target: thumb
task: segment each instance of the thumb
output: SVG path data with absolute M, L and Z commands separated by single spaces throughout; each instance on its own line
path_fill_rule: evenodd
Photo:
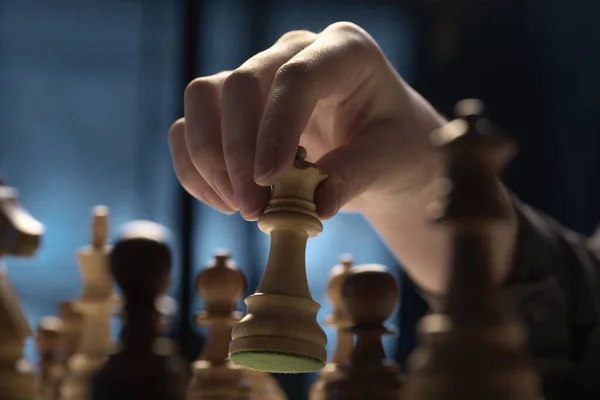
M 325 170 L 328 175 L 327 179 L 320 184 L 315 193 L 315 202 L 317 206 L 317 212 L 322 219 L 328 219 L 335 215 L 342 207 L 355 198 L 371 190 L 384 191 L 398 186 L 397 182 L 403 174 L 399 169 L 404 168 L 402 159 L 407 149 L 400 131 L 400 125 L 398 121 L 386 120 L 371 124 L 367 129 L 360 133 L 352 135 L 352 140 L 324 155 L 316 164 Z

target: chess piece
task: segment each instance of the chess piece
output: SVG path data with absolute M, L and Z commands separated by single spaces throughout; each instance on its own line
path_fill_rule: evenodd
M 0 400 L 30 400 L 38 394 L 37 380 L 32 366 L 24 359 L 22 354 L 26 338 L 34 335 L 22 311 L 16 294 L 10 285 L 4 271 L 2 256 L 30 257 L 34 255 L 39 246 L 44 229 L 43 225 L 35 219 L 19 205 L 16 189 L 5 186 L 0 181 Z
M 516 149 L 512 142 L 493 132 L 490 122 L 481 116 L 482 104 L 475 100 L 464 100 L 457 105 L 458 117 L 433 133 L 432 141 L 442 154 L 445 165 L 445 177 L 438 182 L 439 197 L 431 208 L 433 220 L 451 233 L 452 250 L 448 293 L 441 313 L 426 316 L 419 324 L 419 345 L 411 356 L 410 364 L 412 371 L 407 387 L 406 398 L 410 400 L 539 400 L 539 383 L 533 368 L 523 353 L 525 336 L 523 330 L 516 322 L 492 277 L 492 270 L 500 263 L 509 262 L 508 257 L 493 252 L 498 248 L 494 241 L 498 231 L 506 228 L 510 210 L 499 200 L 498 174 Z
M 356 335 L 356 346 L 348 362 L 338 365 L 336 372 L 330 375 L 319 392 L 315 393 L 314 400 L 349 400 L 353 399 L 388 400 L 402 400 L 403 381 L 399 367 L 392 360 L 386 359 L 381 339 L 382 334 L 392 334 L 393 331 L 385 327 L 384 323 L 392 314 L 398 301 L 399 291 L 395 278 L 381 265 L 372 264 L 354 267 L 347 274 L 342 285 L 341 303 L 353 325 L 348 330 Z
M 331 377 L 338 373 L 338 367 L 349 362 L 354 347 L 353 338 L 353 334 L 347 330 L 353 324 L 341 303 L 342 286 L 352 266 L 352 257 L 348 255 L 343 255 L 340 263 L 331 270 L 329 283 L 327 289 L 327 294 L 333 310 L 333 313 L 328 316 L 326 320 L 326 324 L 335 328 L 337 340 L 335 351 L 331 359 L 324 369 L 320 371 L 317 381 L 311 388 L 310 399 L 314 400 L 324 397 L 323 390 L 326 384 Z
M 61 302 L 59 305 L 60 334 L 58 340 L 57 350 L 54 357 L 54 362 L 49 371 L 49 376 L 50 388 L 47 392 L 50 396 L 46 400 L 61 400 L 61 387 L 64 384 L 68 374 L 68 361 L 76 352 L 81 341 L 84 321 L 82 313 L 76 308 L 74 303 L 70 302 Z
M 195 287 L 199 297 L 204 300 L 205 310 L 198 313 L 195 317 L 196 324 L 207 328 L 207 337 L 202 351 L 198 360 L 192 366 L 193 374 L 188 391 L 188 400 L 250 400 L 250 386 L 243 376 L 243 370 L 229 363 L 227 359 L 232 326 L 241 319 L 241 312 L 236 310 L 237 301 L 243 296 L 246 284 L 245 279 L 241 272 L 237 269 L 227 253 L 222 252 L 215 255 L 215 261 L 198 274 Z
M 55 381 L 53 372 L 58 362 L 57 358 L 60 350 L 60 343 L 64 329 L 62 321 L 60 318 L 49 316 L 41 319 L 36 336 L 36 345 L 39 356 L 39 370 L 40 380 L 39 384 L 40 392 L 40 398 L 44 400 L 58 399 L 58 385 Z
M 315 188 L 327 177 L 326 173 L 315 165 L 306 161 L 306 151 L 300 146 L 293 164 L 272 187 L 272 195 L 267 208 L 259 219 L 258 226 L 265 233 L 271 236 L 270 254 L 262 279 L 255 294 L 246 298 L 247 314 L 233 329 L 229 352 L 231 362 L 247 368 L 269 372 L 300 373 L 320 370 L 325 365 L 327 337 L 315 318 L 321 305 L 312 300 L 306 276 L 305 256 L 307 240 L 322 232 L 322 225 L 315 211 L 314 196 Z
M 92 376 L 106 359 L 111 347 L 111 300 L 114 295 L 113 281 L 109 270 L 108 259 L 109 249 L 107 245 L 108 225 L 108 208 L 100 206 L 95 208 L 93 213 L 91 246 L 84 247 L 78 254 L 79 263 L 83 279 L 83 291 L 81 297 L 73 303 L 73 307 L 81 316 L 81 325 L 80 339 L 76 343 L 76 352 L 68 358 L 66 366 L 66 375 L 61 387 L 61 400 L 89 400 L 91 396 L 90 389 Z
M 161 336 L 160 314 L 155 303 L 168 289 L 171 265 L 171 253 L 167 244 L 168 230 L 162 226 L 149 221 L 134 221 L 124 227 L 120 240 L 114 246 L 110 255 L 110 269 L 116 283 L 121 289 L 124 299 L 125 322 L 121 332 L 119 350 L 110 356 L 107 362 L 103 364 L 93 381 L 92 400 L 123 400 L 128 399 L 163 400 L 185 400 L 187 367 L 179 355 L 174 344 Z
M 173 320 L 177 312 L 178 308 L 177 302 L 174 298 L 167 295 L 163 295 L 157 303 L 157 308 L 161 317 L 161 324 L 160 322 L 161 330 L 162 335 L 166 335 L 170 328 Z
M 275 381 L 268 373 L 243 369 L 230 363 L 227 359 L 232 327 L 241 319 L 242 313 L 236 310 L 237 303 L 244 293 L 246 283 L 243 275 L 226 252 L 220 252 L 215 255 L 215 261 L 201 272 L 196 278 L 196 289 L 200 298 L 204 299 L 206 310 L 197 314 L 195 320 L 197 325 L 207 327 L 207 338 L 203 350 L 198 359 L 193 365 L 193 376 L 188 391 L 188 400 L 284 400 L 285 396 Z

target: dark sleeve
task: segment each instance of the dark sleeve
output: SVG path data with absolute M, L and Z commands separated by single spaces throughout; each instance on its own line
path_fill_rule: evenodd
M 598 393 L 596 372 L 600 365 L 600 339 L 600 259 L 594 245 L 595 239 L 589 239 L 566 228 L 553 219 L 514 199 L 519 221 L 519 230 L 517 250 L 513 268 L 505 286 L 506 293 L 514 305 L 529 333 L 529 346 L 543 376 L 545 387 L 556 386 L 556 392 L 562 386 L 566 392 L 576 390 Z
M 553 219 L 515 199 L 514 204 L 517 211 L 519 227 L 517 249 L 512 270 L 503 288 L 528 332 L 528 346 L 534 357 L 543 378 L 546 393 L 562 391 L 565 387 L 573 391 L 574 381 L 578 381 L 577 386 L 582 387 L 600 379 L 587 377 L 590 373 L 595 376 L 600 367 L 600 329 L 600 258 L 594 249 L 598 239 L 588 239 L 569 230 Z M 425 295 L 434 310 L 439 306 L 439 300 Z

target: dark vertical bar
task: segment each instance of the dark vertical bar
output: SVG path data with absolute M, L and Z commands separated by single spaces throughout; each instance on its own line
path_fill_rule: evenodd
M 152 164 L 155 160 L 158 142 L 155 131 L 159 124 L 157 108 L 161 106 L 158 101 L 157 86 L 148 84 L 158 73 L 160 59 L 154 50 L 157 34 L 160 28 L 160 8 L 165 6 L 157 2 L 142 2 L 141 61 L 138 72 L 139 88 L 139 108 L 141 129 L 143 133 L 139 141 L 136 155 L 137 161 L 135 182 L 137 195 L 135 205 L 136 213 L 135 218 L 148 218 L 156 211 L 155 180 L 153 174 L 148 171 L 153 171 Z
M 247 3 L 249 19 L 249 26 L 250 36 L 248 42 L 248 52 L 245 57 L 251 57 L 268 46 L 267 41 L 268 22 L 265 18 L 270 7 L 270 0 L 254 0 Z M 255 223 L 244 224 L 246 228 L 247 242 L 249 247 L 246 251 L 248 258 L 248 264 L 245 272 L 247 280 L 247 295 L 252 294 L 258 285 L 261 278 L 262 267 L 259 263 L 258 252 L 255 250 L 260 247 L 257 238 Z
M 190 320 L 191 315 L 193 260 L 193 240 L 194 202 L 192 197 L 182 189 L 180 189 L 180 221 L 181 233 L 180 237 L 181 243 L 181 278 L 179 304 L 180 317 L 175 337 L 185 358 L 190 362 L 194 361 L 201 350 L 202 342 L 193 329 Z M 200 0 L 183 0 L 181 4 L 182 28 L 182 83 L 178 91 L 181 95 L 189 82 L 195 78 L 199 69 L 199 61 L 200 45 L 199 28 L 204 2 Z M 183 115 L 183 109 L 180 109 L 178 115 Z

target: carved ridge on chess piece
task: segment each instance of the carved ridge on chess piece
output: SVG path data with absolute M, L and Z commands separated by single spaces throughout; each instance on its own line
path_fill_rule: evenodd
M 267 208 L 258 221 L 259 228 L 271 237 L 269 258 L 261 281 L 255 293 L 245 300 L 248 313 L 233 330 L 229 353 L 231 361 L 247 368 L 271 372 L 296 373 L 316 371 L 324 367 L 326 356 L 326 335 L 315 319 L 320 305 L 312 299 L 307 280 L 305 258 L 307 240 L 320 234 L 323 227 L 315 211 L 314 196 L 315 189 L 327 176 L 325 172 L 314 164 L 306 162 L 306 150 L 300 146 L 292 166 L 283 173 L 280 179 L 272 188 L 272 195 Z

